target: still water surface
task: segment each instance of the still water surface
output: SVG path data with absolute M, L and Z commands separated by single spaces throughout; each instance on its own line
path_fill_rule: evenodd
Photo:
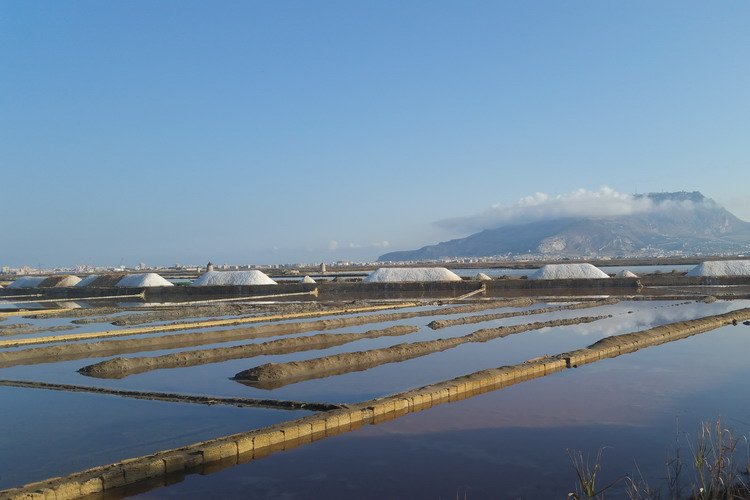
M 665 462 L 678 435 L 682 454 L 689 461 L 689 442 L 694 442 L 698 422 L 720 416 L 736 435 L 750 436 L 750 371 L 746 356 L 750 346 L 750 326 L 727 327 L 698 336 L 556 374 L 455 403 L 447 404 L 379 425 L 371 426 L 205 476 L 190 475 L 167 488 L 141 494 L 141 498 L 200 498 L 208 495 L 229 496 L 252 491 L 255 498 L 310 498 L 313 491 L 316 498 L 465 498 L 473 499 L 496 498 L 563 498 L 575 488 L 575 474 L 566 450 L 580 450 L 590 455 L 605 447 L 601 485 L 640 471 L 652 487 L 660 487 L 665 496 Z M 607 497 L 622 498 L 625 490 L 618 484 Z M 741 443 L 740 459 L 747 458 L 747 446 Z M 688 482 L 693 479 L 687 469 L 683 477 Z

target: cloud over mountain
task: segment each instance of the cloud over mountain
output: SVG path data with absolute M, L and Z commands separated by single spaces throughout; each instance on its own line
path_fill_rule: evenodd
M 704 203 L 709 200 L 702 198 L 688 198 L 680 200 L 668 199 L 659 200 L 648 196 L 621 193 L 607 186 L 603 186 L 594 192 L 583 188 L 564 194 L 554 195 L 538 192 L 532 195 L 521 198 L 517 202 L 508 204 L 495 204 L 479 214 L 445 219 L 434 223 L 440 227 L 456 233 L 469 233 L 509 225 L 565 218 L 614 217 L 638 214 L 664 209 L 691 209 L 697 203 Z
M 556 196 L 538 193 L 507 205 L 496 205 L 478 215 L 445 220 L 437 223 L 442 227 L 457 231 L 475 233 L 465 237 L 426 246 L 416 250 L 391 252 L 379 257 L 385 261 L 425 260 L 455 257 L 474 257 L 520 255 L 542 255 L 556 257 L 662 255 L 666 253 L 683 254 L 745 253 L 750 250 L 750 224 L 739 219 L 712 200 L 697 192 L 652 193 L 640 195 L 626 195 L 605 186 L 597 191 L 579 190 Z

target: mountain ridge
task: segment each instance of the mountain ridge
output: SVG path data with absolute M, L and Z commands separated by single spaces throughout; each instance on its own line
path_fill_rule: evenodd
M 596 217 L 572 216 L 509 224 L 483 230 L 468 236 L 425 246 L 416 250 L 390 252 L 379 257 L 377 261 L 410 261 L 481 257 L 524 255 L 529 254 L 550 257 L 623 257 L 649 254 L 680 253 L 684 254 L 737 253 L 750 251 L 750 223 L 741 220 L 711 199 L 696 191 L 691 192 L 682 191 L 633 195 L 634 200 L 646 200 L 650 209 L 626 215 Z

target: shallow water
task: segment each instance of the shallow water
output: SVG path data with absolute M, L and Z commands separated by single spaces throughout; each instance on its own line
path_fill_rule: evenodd
M 251 491 L 256 498 L 308 498 L 312 490 L 318 498 L 462 498 L 465 492 L 468 498 L 562 498 L 575 489 L 576 477 L 566 450 L 580 450 L 591 456 L 604 447 L 604 460 L 599 484 L 603 486 L 627 474 L 641 475 L 666 498 L 665 461 L 678 435 L 682 455 L 688 462 L 699 422 L 720 416 L 736 435 L 750 436 L 750 370 L 746 354 L 750 348 L 750 326 L 726 327 L 690 338 L 562 372 L 461 401 L 443 405 L 381 424 L 366 426 L 358 430 L 208 475 L 190 475 L 167 488 L 141 494 L 141 498 L 197 498 L 207 495 L 230 496 L 241 491 Z M 621 483 L 608 492 L 609 499 L 626 496 Z M 741 443 L 738 458 L 747 458 L 747 446 Z M 688 483 L 693 477 L 687 468 L 682 477 Z
M 164 402 L 129 399 L 112 396 L 7 387 L 0 387 L 0 420 L 4 429 L 0 443 L 0 489 L 54 476 L 66 474 L 90 467 L 188 444 L 202 440 L 239 432 L 303 416 L 310 412 Z
M 235 360 L 186 368 L 158 370 L 115 380 L 85 377 L 75 370 L 107 358 L 94 358 L 0 369 L 0 379 L 17 379 L 136 390 L 326 402 L 358 402 L 485 369 L 584 347 L 604 337 L 750 306 L 750 301 L 725 302 L 627 301 L 612 305 L 503 319 L 433 331 L 425 326 L 434 319 L 453 318 L 465 315 L 442 315 L 348 327 L 324 332 L 362 332 L 398 324 L 417 325 L 420 331 L 406 336 L 362 340 L 329 349 Z M 383 453 L 409 456 L 408 441 L 400 441 L 401 434 L 414 434 L 414 442 L 445 456 L 435 467 L 461 467 L 447 456 L 452 448 L 466 449 L 468 454 L 476 453 L 478 458 L 463 457 L 483 471 L 499 459 L 489 459 L 481 434 L 488 424 L 502 443 L 518 433 L 533 441 L 527 426 L 547 428 L 549 442 L 557 442 L 554 432 L 578 434 L 578 425 L 589 426 L 582 436 L 596 436 L 599 429 L 612 429 L 620 440 L 635 424 L 632 419 L 659 409 L 649 398 L 677 398 L 681 384 L 663 385 L 672 378 L 682 380 L 695 378 L 695 359 L 702 351 L 688 348 L 704 338 L 702 363 L 728 348 L 733 360 L 746 350 L 750 328 L 742 326 L 714 332 L 533 381 L 452 405 L 446 405 L 381 426 L 368 428 L 280 455 L 315 461 L 308 450 L 325 449 L 334 454 L 321 462 L 335 464 L 370 443 Z M 0 387 L 0 417 L 8 429 L 19 429 L 2 437 L 0 454 L 8 463 L 0 462 L 0 488 L 226 434 L 248 430 L 306 414 L 302 412 L 141 401 L 110 396 Z M 587 324 L 541 329 L 483 343 L 473 343 L 403 362 L 383 365 L 369 370 L 302 382 L 269 391 L 243 385 L 230 379 L 235 373 L 262 363 L 307 359 L 325 355 L 391 346 L 395 344 L 464 335 L 483 328 L 610 313 L 613 317 Z M 271 467 L 279 458 L 275 455 L 250 466 L 264 496 L 290 492 L 302 498 L 309 484 L 301 475 L 294 481 L 281 481 Z M 384 494 L 361 494 L 368 483 L 363 474 L 355 474 L 342 485 L 342 492 L 357 492 L 357 496 L 407 496 L 411 489 L 373 490 Z M 263 342 L 284 336 L 131 354 L 125 356 L 153 356 L 170 352 Z M 667 359 L 632 367 L 633 360 L 673 347 Z M 379 464 L 385 481 L 398 478 L 406 464 L 399 459 L 391 469 Z M 617 398 L 646 401 L 644 409 L 637 411 L 611 410 L 624 402 Z M 604 407 L 593 411 L 592 404 L 575 399 L 581 394 L 597 394 L 593 401 L 606 400 Z M 584 419 L 579 414 L 584 410 L 622 417 L 611 422 L 606 418 Z M 526 308 L 507 308 L 470 313 L 465 316 L 539 308 L 549 304 L 539 303 Z M 251 478 L 229 479 L 226 492 L 250 485 Z M 32 320 L 12 319 L 36 325 L 71 321 L 63 318 Z M 707 378 L 718 381 L 724 371 L 737 364 L 724 363 Z M 426 488 L 429 498 L 456 494 L 444 489 Z M 466 467 L 462 470 L 481 486 L 483 476 Z M 423 421 L 419 418 L 447 411 L 445 419 Z M 506 456 L 500 462 L 515 470 L 521 467 Z M 214 478 L 233 473 L 228 470 L 207 478 L 209 490 Z M 449 478 L 459 479 L 458 474 L 447 474 L 440 487 L 447 488 Z M 556 397 L 557 407 L 538 405 Z M 715 406 L 720 407 L 725 393 L 718 391 Z M 313 478 L 312 482 L 325 488 L 328 480 Z M 635 395 L 628 396 L 633 381 L 639 384 Z M 710 339 L 727 337 L 722 347 Z M 195 484 L 195 498 L 205 486 Z M 33 456 L 46 454 L 37 466 Z M 87 328 L 110 328 L 100 324 L 89 324 Z M 725 384 L 734 383 L 733 375 L 727 374 Z M 580 421 L 571 432 L 571 419 Z M 558 398 L 567 392 L 571 402 Z M 309 332 L 293 336 L 309 336 L 319 332 Z M 678 355 L 687 347 L 688 357 Z M 173 495 L 172 488 L 159 493 Z M 337 449 L 335 443 L 349 443 Z M 418 453 L 409 460 L 421 460 Z M 425 476 L 433 469 L 424 467 Z

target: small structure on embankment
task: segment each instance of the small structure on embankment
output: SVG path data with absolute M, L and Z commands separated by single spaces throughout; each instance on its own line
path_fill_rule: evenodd
M 551 264 L 545 265 L 529 276 L 528 278 L 534 280 L 578 279 L 599 279 L 610 278 L 607 274 L 591 264 L 587 263 L 572 263 L 568 264 Z
M 303 283 L 312 284 L 316 283 L 316 281 L 308 275 L 307 275 L 300 281 Z
M 729 276 L 750 276 L 750 260 L 729 260 L 725 261 L 706 261 L 698 265 L 689 271 L 685 276 L 708 276 L 712 277 Z
M 462 281 L 461 277 L 446 268 L 440 267 L 429 267 L 427 268 L 380 268 L 374 271 L 364 278 L 362 282 L 369 283 L 391 283 L 414 282 L 441 282 Z
M 272 279 L 262 272 L 257 270 L 250 270 L 248 271 L 208 271 L 195 280 L 191 286 L 239 286 L 262 285 L 277 285 L 277 282 Z

